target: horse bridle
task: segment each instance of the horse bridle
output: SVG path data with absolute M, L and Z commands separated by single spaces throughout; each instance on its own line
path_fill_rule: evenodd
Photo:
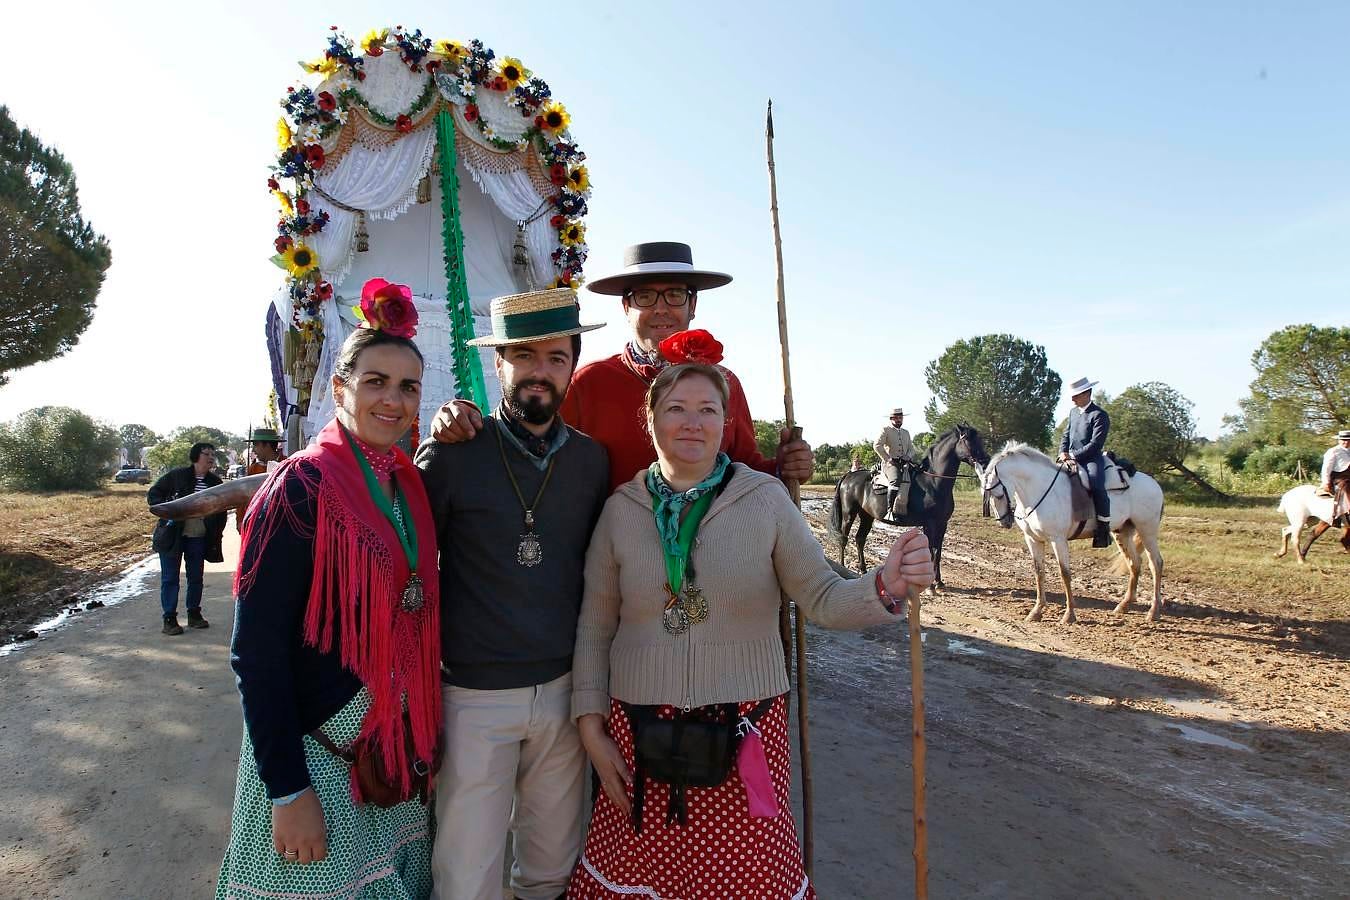
M 984 464 L 975 459 L 975 455 L 970 445 L 967 440 L 967 430 L 958 426 L 956 429 L 958 436 L 957 445 L 965 447 L 967 453 L 982 470 Z M 960 474 L 946 475 L 930 471 L 920 471 L 928 477 L 938 479 L 955 480 L 959 478 L 973 478 L 978 476 Z
M 1057 481 L 1060 474 L 1066 470 L 1057 463 L 1054 467 L 1056 472 L 1046 489 L 1036 503 L 1026 510 L 1024 515 L 1017 515 L 1013 507 L 1011 492 L 1006 488 L 997 472 L 996 465 L 990 467 L 990 471 L 994 476 L 995 480 L 993 485 L 981 484 L 986 492 L 992 493 L 992 489 L 995 485 L 1002 491 L 1004 501 L 1009 513 L 1012 517 L 1021 521 L 1026 521 L 1048 496 Z

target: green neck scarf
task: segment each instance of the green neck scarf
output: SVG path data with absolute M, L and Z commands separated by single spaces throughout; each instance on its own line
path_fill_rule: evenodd
M 719 452 L 713 469 L 702 481 L 685 491 L 675 491 L 661 474 L 659 462 L 654 462 L 647 472 L 646 485 L 652 497 L 652 507 L 662 546 L 668 578 L 668 588 L 674 597 L 682 590 L 694 536 L 715 495 L 716 488 L 721 482 L 731 461 L 726 454 Z

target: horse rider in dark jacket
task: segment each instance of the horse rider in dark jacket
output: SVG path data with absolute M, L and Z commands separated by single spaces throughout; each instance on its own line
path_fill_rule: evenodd
M 1072 383 L 1067 390 L 1074 405 L 1061 441 L 1058 461 L 1072 462 L 1086 471 L 1097 519 L 1092 545 L 1095 549 L 1109 547 L 1111 543 L 1109 523 L 1110 517 L 1110 501 L 1105 485 L 1105 461 L 1103 453 L 1110 426 L 1108 414 L 1092 400 L 1092 388 L 1097 384 L 1084 377 Z

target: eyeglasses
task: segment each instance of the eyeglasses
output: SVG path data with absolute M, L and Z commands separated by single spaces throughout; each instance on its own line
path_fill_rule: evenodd
M 626 297 L 633 305 L 642 308 L 649 308 L 655 305 L 658 298 L 663 299 L 668 307 L 683 307 L 693 295 L 692 291 L 684 287 L 673 287 L 662 290 L 646 288 L 641 288 L 628 291 Z

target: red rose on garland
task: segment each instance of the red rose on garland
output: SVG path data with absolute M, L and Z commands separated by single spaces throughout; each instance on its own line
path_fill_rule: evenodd
M 412 131 L 413 125 L 411 118 L 401 113 L 396 120 L 395 126 L 397 131 L 405 134 Z
M 323 168 L 325 161 L 325 155 L 322 146 L 314 144 L 304 146 L 304 152 L 306 163 L 313 169 L 317 171 Z
M 281 254 L 285 252 L 294 242 L 291 237 L 283 235 L 277 238 L 274 243 L 276 253 Z
M 295 208 L 297 213 L 302 216 L 308 215 L 310 211 L 310 205 L 306 199 L 298 199 L 295 204 Z
M 479 110 L 476 104 L 467 104 L 464 109 L 464 117 L 467 122 L 473 122 L 477 120 L 479 115 Z
M 276 178 L 269 178 L 267 182 L 268 189 L 275 191 L 280 190 L 280 184 Z
M 324 111 L 331 112 L 337 108 L 337 102 L 335 97 L 328 91 L 322 91 L 317 94 L 317 104 L 320 109 Z
M 330 282 L 320 281 L 315 287 L 313 292 L 315 299 L 322 301 L 326 301 L 332 298 L 333 294 L 333 288 Z
M 381 278 L 372 278 L 363 285 L 359 311 L 369 327 L 385 331 L 395 336 L 409 338 L 415 337 L 418 320 L 418 314 L 409 288 L 405 285 L 391 283 Z
M 672 364 L 694 363 L 698 364 L 717 365 L 723 358 L 723 345 L 714 338 L 708 331 L 699 329 L 677 332 L 659 343 L 658 348 L 662 357 Z
M 550 181 L 554 185 L 559 187 L 565 184 L 568 178 L 568 171 L 566 166 L 561 163 L 554 163 L 549 170 Z

